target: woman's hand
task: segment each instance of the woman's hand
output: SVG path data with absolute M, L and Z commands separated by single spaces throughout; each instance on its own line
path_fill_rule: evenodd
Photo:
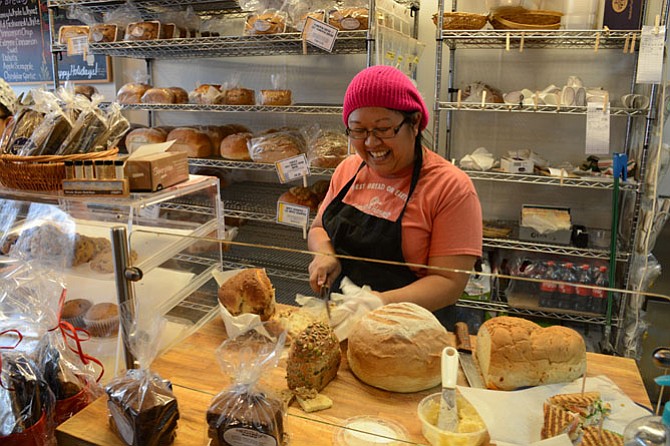
M 329 255 L 315 255 L 315 256 L 308 268 L 309 273 L 310 285 L 315 292 L 319 292 L 322 286 L 326 284 L 330 287 L 341 272 L 341 265 L 339 261 L 336 257 Z

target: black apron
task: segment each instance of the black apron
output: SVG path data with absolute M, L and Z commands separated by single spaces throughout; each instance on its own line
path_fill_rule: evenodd
M 395 222 L 367 214 L 343 202 L 345 196 L 352 186 L 360 170 L 365 166 L 364 161 L 355 174 L 326 208 L 322 217 L 322 224 L 328 235 L 337 254 L 406 263 L 402 252 L 402 229 L 401 222 L 407 205 L 419 179 L 423 160 L 422 149 L 418 149 L 416 153 L 409 192 L 403 208 Z M 338 289 L 342 277 L 347 276 L 358 286 L 369 285 L 373 290 L 382 292 L 406 286 L 419 279 L 407 265 L 392 265 L 373 262 L 344 259 L 340 259 L 342 272 L 333 285 L 334 290 Z

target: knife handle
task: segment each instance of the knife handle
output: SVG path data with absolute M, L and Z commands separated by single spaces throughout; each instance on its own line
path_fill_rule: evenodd
M 455 331 L 457 342 L 457 350 L 462 351 L 472 352 L 472 347 L 470 342 L 470 338 L 468 326 L 465 322 L 455 322 Z
M 452 347 L 445 347 L 442 352 L 441 357 L 441 373 L 442 387 L 448 389 L 455 389 L 457 381 L 459 362 L 459 355 L 456 349 Z

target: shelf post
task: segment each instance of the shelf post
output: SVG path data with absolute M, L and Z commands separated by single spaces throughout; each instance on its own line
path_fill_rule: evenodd
M 124 314 L 129 311 L 134 312 L 134 303 L 135 301 L 133 289 L 130 283 L 131 279 L 126 276 L 126 271 L 128 267 L 128 245 L 126 228 L 122 226 L 118 226 L 111 229 L 111 237 L 115 278 L 119 308 L 120 325 L 124 355 L 125 365 L 128 370 L 135 368 L 135 358 L 128 348 L 127 342 L 129 333 L 127 333 L 127 324 L 122 321 L 128 320 L 134 320 L 135 314 Z

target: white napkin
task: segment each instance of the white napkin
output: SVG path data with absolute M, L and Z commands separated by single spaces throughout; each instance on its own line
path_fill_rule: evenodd
M 504 392 L 458 386 L 458 390 L 477 410 L 487 426 L 492 442 L 499 444 L 528 445 L 541 440 L 540 434 L 543 423 L 543 403 L 548 397 L 561 393 L 580 393 L 582 386 L 582 377 L 571 383 L 546 385 L 517 391 Z M 622 434 L 629 421 L 649 414 L 649 412 L 637 405 L 629 398 L 606 376 L 598 376 L 586 378 L 585 391 L 599 391 L 603 400 L 611 405 L 612 411 L 605 421 L 603 428 Z

